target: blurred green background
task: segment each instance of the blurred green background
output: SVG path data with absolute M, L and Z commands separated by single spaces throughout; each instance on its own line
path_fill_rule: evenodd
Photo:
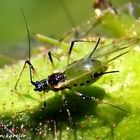
M 27 37 L 24 20 L 20 10 L 21 7 L 23 9 L 27 18 L 30 28 L 31 32 L 38 33 L 56 38 L 59 38 L 63 36 L 63 34 L 70 30 L 73 26 L 70 21 L 64 8 L 62 5 L 61 0 L 7 0 L 0 0 L 0 64 L 2 67 L 5 63 L 14 62 L 17 60 L 25 58 L 27 55 L 27 42 L 26 37 Z M 76 26 L 92 17 L 93 17 L 93 0 L 85 0 L 87 1 L 79 0 L 63 0 L 63 1 L 69 12 L 74 23 L 74 26 Z M 117 1 L 112 1 L 114 7 L 115 6 L 121 6 L 125 4 L 123 3 L 127 3 L 131 0 L 119 0 Z M 139 0 L 135 0 L 136 3 Z
M 0 0 L 0 53 L 1 55 L 8 56 L 14 58 L 24 58 L 26 55 L 27 46 L 26 37 L 27 36 L 23 18 L 23 17 L 20 10 L 21 7 L 23 9 L 27 18 L 30 28 L 31 32 L 39 33 L 56 38 L 58 38 L 63 35 L 66 31 L 70 30 L 73 26 L 70 22 L 64 8 L 63 8 L 60 0 L 11 0 L 13 1 L 5 0 Z M 75 25 L 77 25 L 91 17 L 93 13 L 92 5 L 92 1 L 90 0 L 82 1 L 84 0 L 73 0 L 71 1 L 67 0 L 63 0 L 73 20 Z

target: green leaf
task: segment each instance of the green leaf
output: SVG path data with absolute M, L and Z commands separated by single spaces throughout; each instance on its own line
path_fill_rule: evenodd
M 2 123 L 8 126 L 9 129 L 15 130 L 14 133 L 20 136 L 21 135 L 26 137 L 22 139 L 27 139 L 28 136 L 32 139 L 51 139 L 56 138 L 61 136 L 62 139 L 75 139 L 75 137 L 79 139 L 98 139 L 96 138 L 105 139 L 119 139 L 122 137 L 125 139 L 137 139 L 139 136 L 138 130 L 140 129 L 138 124 L 140 111 L 139 110 L 139 101 L 140 97 L 139 92 L 139 79 L 140 81 L 139 75 L 140 69 L 139 62 L 140 56 L 138 50 L 129 53 L 116 60 L 110 65 L 110 69 L 115 70 L 119 70 L 120 72 L 116 74 L 105 75 L 101 79 L 91 86 L 85 88 L 80 90 L 83 94 L 95 96 L 98 99 L 106 101 L 112 104 L 125 110 L 125 112 L 123 111 L 103 103 L 98 104 L 93 101 L 87 100 L 82 99 L 76 95 L 71 91 L 66 91 L 64 92 L 66 100 L 68 101 L 68 105 L 74 125 L 70 124 L 68 115 L 62 101 L 62 96 L 61 92 L 51 92 L 45 93 L 45 98 L 47 106 L 44 110 L 40 110 L 43 104 L 41 93 L 37 93 L 33 91 L 33 87 L 30 83 L 29 78 L 29 71 L 27 67 L 25 71 L 22 76 L 16 91 L 14 89 L 15 84 L 18 76 L 25 61 L 21 61 L 17 64 L 10 66 L 8 66 L 1 70 L 0 75 L 0 86 L 1 88 L 0 93 L 1 107 L 0 105 L 1 119 Z M 41 54 L 31 59 L 35 67 L 40 80 L 41 79 L 46 78 L 53 73 L 53 69 L 47 57 L 44 59 Z M 73 53 L 72 58 L 77 60 L 76 53 L 77 55 L 77 51 L 81 52 L 89 46 L 90 50 L 92 45 L 88 43 L 78 44 L 76 44 L 82 46 L 82 48 L 78 47 L 78 45 Z M 61 69 L 66 66 L 67 56 L 61 56 L 61 61 L 55 60 L 55 69 Z M 80 53 L 78 55 L 82 56 L 84 54 Z M 38 79 L 35 75 L 34 79 Z M 129 133 L 133 131 L 132 128 L 135 133 Z

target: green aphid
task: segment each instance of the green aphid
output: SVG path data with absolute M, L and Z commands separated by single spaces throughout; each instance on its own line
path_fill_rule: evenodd
M 29 30 L 25 16 L 24 16 L 28 35 L 29 45 L 29 59 L 25 61 L 25 63 L 19 77 L 15 86 L 15 90 L 16 89 L 21 76 L 27 63 L 29 65 L 30 75 L 30 80 L 31 84 L 35 87 L 34 90 L 40 92 L 44 92 L 46 93 L 50 91 L 54 91 L 54 92 L 58 91 L 62 91 L 66 89 L 69 89 L 73 91 L 78 95 L 84 98 L 92 99 L 96 101 L 99 101 L 93 97 L 90 97 L 77 92 L 76 89 L 80 89 L 81 87 L 85 87 L 90 85 L 97 81 L 99 79 L 105 74 L 117 72 L 119 71 L 107 71 L 109 63 L 123 55 L 130 51 L 136 45 L 140 42 L 138 38 L 131 38 L 119 39 L 114 41 L 107 45 L 104 45 L 100 44 L 100 37 L 98 40 L 95 46 L 91 52 L 87 55 L 81 59 L 72 63 L 67 65 L 65 69 L 61 70 L 60 72 L 54 73 L 48 76 L 45 77 L 48 77 L 39 81 L 34 81 L 32 77 L 32 72 L 35 71 L 35 70 L 30 60 L 30 56 L 31 56 L 30 52 L 31 48 L 30 37 Z M 79 42 L 76 40 L 71 43 L 68 54 L 68 60 L 69 60 L 71 52 L 75 42 Z M 53 62 L 50 51 L 49 54 L 50 61 Z M 102 103 L 110 104 L 111 106 L 115 106 L 105 101 L 102 101 Z

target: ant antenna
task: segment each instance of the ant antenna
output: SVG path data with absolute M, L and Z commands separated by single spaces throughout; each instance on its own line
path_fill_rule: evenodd
M 21 9 L 20 9 L 24 19 L 26 29 L 28 38 L 28 48 L 29 46 L 28 55 L 28 60 L 26 60 L 21 72 L 19 76 L 15 85 L 15 91 L 17 88 L 17 84 L 18 86 L 19 81 L 24 70 L 27 63 L 29 65 L 30 75 L 30 80 L 33 85 L 34 85 L 34 83 L 32 79 L 32 71 L 36 72 L 35 71 L 35 70 L 33 66 L 30 61 L 31 53 L 31 42 L 29 28 L 26 17 L 23 10 Z

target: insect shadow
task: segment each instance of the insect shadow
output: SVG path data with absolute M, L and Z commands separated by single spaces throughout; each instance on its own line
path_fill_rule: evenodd
M 66 99 L 68 103 L 69 110 L 71 114 L 71 115 L 73 123 L 72 127 L 71 124 L 69 126 L 68 116 L 67 112 L 63 104 L 62 100 L 62 96 L 59 94 L 55 94 L 55 96 L 51 98 L 47 101 L 47 108 L 44 108 L 44 110 L 41 109 L 42 104 L 40 103 L 38 107 L 31 111 L 31 110 L 26 111 L 21 114 L 18 113 L 16 117 L 17 119 L 23 117 L 23 114 L 28 118 L 24 124 L 25 129 L 27 129 L 32 137 L 38 136 L 39 131 L 40 132 L 45 133 L 46 131 L 53 135 L 56 137 L 55 131 L 60 133 L 59 134 L 59 138 L 61 139 L 61 134 L 65 131 L 68 126 L 73 129 L 72 133 L 70 130 L 70 134 L 72 134 L 76 139 L 78 136 L 77 132 L 79 131 L 82 132 L 84 128 L 84 130 L 90 130 L 90 123 L 93 121 L 86 122 L 87 118 L 94 121 L 94 120 L 99 119 L 100 123 L 102 122 L 103 127 L 110 127 L 111 131 L 114 131 L 112 124 L 115 124 L 115 126 L 128 115 L 126 113 L 130 111 L 128 106 L 125 105 L 125 108 L 127 108 L 126 112 L 123 111 L 104 104 L 99 104 L 89 99 L 81 99 L 81 98 L 70 91 L 66 91 L 64 94 Z M 91 86 L 82 89 L 78 92 L 81 92 L 89 96 L 93 96 L 101 100 L 101 101 L 106 99 L 112 98 L 107 95 L 107 94 L 104 89 L 96 86 Z M 80 127 L 82 122 L 85 122 L 84 127 Z M 97 123 L 96 125 L 96 123 L 91 126 L 94 127 L 99 124 Z M 101 112 L 102 110 L 103 114 L 98 112 Z M 103 115 L 105 112 L 106 116 Z
M 70 111 L 73 121 L 75 120 L 77 121 L 75 122 L 80 121 L 86 117 L 84 116 L 93 115 L 97 116 L 98 105 L 103 104 L 102 102 L 100 103 L 94 101 L 90 99 L 84 99 L 78 96 L 71 91 L 66 91 L 62 94 L 65 94 L 65 97 L 68 103 L 68 107 Z M 53 119 L 57 121 L 63 121 L 68 122 L 67 120 L 68 116 L 65 108 L 62 101 L 62 95 L 57 94 L 52 98 L 50 98 L 47 102 L 47 108 L 43 109 L 45 110 L 37 109 L 36 110 L 32 115 L 32 119 L 36 121 L 50 120 Z M 78 91 L 89 96 L 93 96 L 101 101 L 105 99 L 106 98 L 112 98 L 108 96 L 104 89 L 96 86 L 89 86 L 89 87 L 81 89 Z M 112 107 L 113 106 L 108 106 L 108 108 L 112 108 L 112 110 L 115 110 L 123 114 L 127 114 L 127 113 L 123 111 L 118 109 L 120 107 L 116 108 Z M 42 104 L 41 105 L 40 103 L 39 108 L 41 108 Z

